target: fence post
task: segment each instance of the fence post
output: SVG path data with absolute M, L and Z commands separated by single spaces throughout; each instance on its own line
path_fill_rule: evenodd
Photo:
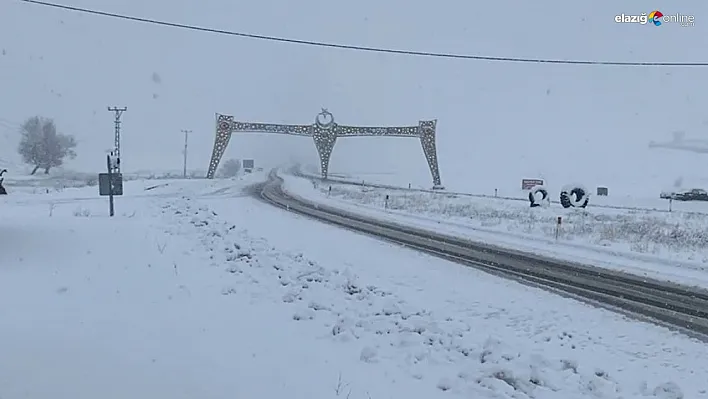
M 555 240 L 558 240 L 559 236 L 559 232 L 561 227 L 562 221 L 562 217 L 560 216 L 557 217 L 557 222 L 555 232 Z

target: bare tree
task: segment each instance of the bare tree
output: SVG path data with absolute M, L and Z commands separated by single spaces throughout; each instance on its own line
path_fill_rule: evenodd
M 241 168 L 241 164 L 240 160 L 236 159 L 229 159 L 223 163 L 219 171 L 219 175 L 224 178 L 229 178 L 237 176 Z
M 61 166 L 67 157 L 71 159 L 76 158 L 76 153 L 74 149 L 76 146 L 76 142 L 73 136 L 57 133 L 56 125 L 52 119 L 36 116 L 27 119 L 23 124 L 20 129 L 22 137 L 19 146 L 18 151 L 25 163 L 35 166 L 31 174 L 34 175 L 39 168 L 43 168 L 47 175 L 51 168 Z

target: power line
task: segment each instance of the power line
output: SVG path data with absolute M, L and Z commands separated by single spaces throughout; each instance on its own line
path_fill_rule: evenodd
M 351 45 L 314 41 L 239 32 L 178 23 L 119 14 L 35 0 L 19 0 L 23 2 L 77 12 L 157 25 L 196 31 L 269 41 L 320 47 L 379 53 L 440 58 L 523 63 L 557 64 L 576 65 L 634 66 L 698 67 L 708 67 L 708 62 L 680 62 L 676 63 L 666 62 L 630 62 L 608 61 L 578 60 L 544 59 L 504 57 L 418 51 Z

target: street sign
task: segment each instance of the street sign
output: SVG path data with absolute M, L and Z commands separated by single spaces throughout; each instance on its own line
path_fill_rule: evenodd
M 529 190 L 536 186 L 540 185 L 544 185 L 544 180 L 540 179 L 522 179 L 521 184 L 522 191 L 523 190 Z
M 254 169 L 254 165 L 255 163 L 253 159 L 244 159 L 242 162 L 243 169 L 248 172 L 250 172 Z
M 120 196 L 123 195 L 123 185 L 122 174 L 118 173 L 99 173 L 99 195 L 102 196 L 116 195 Z M 111 192 L 110 181 L 111 177 L 113 181 L 112 194 Z

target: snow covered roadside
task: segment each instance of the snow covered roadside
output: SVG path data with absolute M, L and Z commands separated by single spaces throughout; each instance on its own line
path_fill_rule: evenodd
M 282 303 L 260 299 L 271 286 L 256 283 L 257 272 L 251 281 L 237 276 L 229 262 L 213 264 L 200 241 L 219 229 L 204 230 L 205 224 L 213 220 L 213 214 L 190 207 L 190 202 L 157 198 L 121 198 L 116 218 L 105 217 L 106 199 L 57 204 L 50 217 L 46 203 L 13 204 L 8 201 L 0 206 L 0 396 L 4 399 L 25 398 L 216 398 L 255 397 L 307 399 L 345 397 L 351 383 L 347 376 L 367 373 L 357 359 L 349 361 L 307 328 L 299 332 L 292 310 Z M 390 392 L 376 375 L 360 378 L 375 386 L 376 397 L 415 397 L 413 390 L 401 385 Z M 259 246 L 241 258 L 277 262 L 286 268 L 288 259 L 278 260 L 276 252 L 257 254 Z M 235 244 L 240 242 L 245 251 L 251 245 L 248 237 L 234 231 L 228 244 L 236 258 Z M 212 182 L 196 183 L 191 192 L 204 192 L 206 198 L 213 198 L 213 190 L 202 187 Z M 352 399 L 367 397 L 363 388 Z
M 651 325 L 633 322 L 615 314 L 340 229 L 314 222 L 255 201 L 239 192 L 242 182 L 184 182 L 169 199 L 167 186 L 153 198 L 122 198 L 117 218 L 105 218 L 105 199 L 58 204 L 50 217 L 44 203 L 2 204 L 0 219 L 0 398 L 123 398 L 127 397 L 214 398 L 253 397 L 304 398 L 427 398 L 576 399 L 708 398 L 708 371 L 703 366 L 708 358 L 705 344 Z
M 480 200 L 492 200 L 497 203 L 505 201 L 517 201 L 528 205 L 528 191 L 521 189 L 517 186 L 496 192 L 458 191 L 449 187 L 442 191 L 430 189 L 431 182 L 427 181 L 422 184 L 400 184 L 405 180 L 395 174 L 358 174 L 354 176 L 329 172 L 328 181 L 335 183 L 340 183 L 350 185 L 363 186 L 369 189 L 382 189 L 386 191 L 398 191 L 424 193 L 439 195 L 451 195 L 462 198 L 470 198 Z M 612 209 L 628 211 L 653 211 L 661 213 L 669 212 L 669 202 L 659 197 L 660 190 L 653 197 L 619 196 L 593 196 L 590 203 L 590 208 L 603 208 L 611 211 Z M 708 214 L 708 203 L 701 201 L 675 201 L 670 207 L 675 211 Z M 300 176 L 313 180 L 321 181 L 321 176 L 317 167 L 311 166 L 296 170 Z M 548 187 L 553 202 L 559 203 L 558 195 L 561 186 L 556 187 Z M 675 188 L 668 188 L 663 191 L 677 190 Z
M 300 197 L 370 216 L 449 233 L 474 240 L 557 258 L 571 260 L 690 285 L 708 287 L 708 217 L 691 213 L 654 213 L 650 211 L 622 211 L 602 209 L 564 209 L 559 206 L 548 208 L 529 208 L 528 204 L 490 199 L 462 198 L 437 194 L 413 193 L 335 184 L 324 186 L 310 180 L 281 173 L 288 191 Z M 562 224 L 557 241 L 555 235 L 557 216 L 562 216 Z
M 382 385 L 410 389 L 409 398 L 455 397 L 537 399 L 606 398 L 618 399 L 661 398 L 708 398 L 708 371 L 700 365 L 708 361 L 708 349 L 705 344 L 653 325 L 631 321 L 613 313 L 370 238 L 301 217 L 245 198 L 235 199 L 195 199 L 201 223 L 186 225 L 183 234 L 199 228 L 202 245 L 213 249 L 213 266 L 229 265 L 234 293 L 250 292 L 262 302 L 281 303 L 297 323 L 289 327 L 294 337 L 304 333 L 334 345 L 331 350 L 337 356 L 330 369 L 342 370 L 352 360 L 367 367 L 363 369 L 349 369 L 341 372 L 352 388 L 352 397 L 367 391 L 373 398 L 390 396 L 375 393 Z M 384 376 L 381 382 L 372 380 L 375 376 Z
M 266 173 L 254 173 L 244 175 L 231 179 L 210 180 L 202 179 L 153 179 L 124 181 L 124 196 L 115 196 L 118 211 L 123 200 L 131 201 L 138 198 L 172 197 L 184 193 L 193 194 L 197 193 L 202 196 L 239 195 L 243 186 L 265 180 Z M 97 185 L 88 185 L 84 182 L 83 186 L 75 187 L 64 185 L 62 180 L 56 180 L 56 187 L 44 187 L 40 189 L 20 185 L 4 184 L 8 191 L 8 195 L 0 196 L 0 207 L 4 204 L 27 205 L 36 205 L 43 204 L 47 205 L 46 212 L 52 205 L 57 206 L 61 204 L 74 204 L 79 211 L 83 201 L 93 202 L 102 200 L 105 204 L 104 209 L 96 208 L 99 215 L 107 212 L 108 197 L 99 198 Z

